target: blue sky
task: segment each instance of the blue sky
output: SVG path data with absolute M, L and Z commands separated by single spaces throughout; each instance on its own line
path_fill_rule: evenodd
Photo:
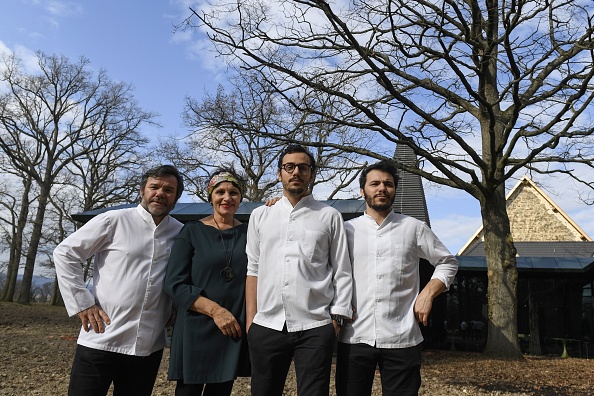
M 173 27 L 189 15 L 190 0 L 135 0 L 113 1 L 10 0 L 3 2 L 0 17 L 0 51 L 16 52 L 24 60 L 32 59 L 35 51 L 40 50 L 49 54 L 62 54 L 72 59 L 84 56 L 90 60 L 93 67 L 106 69 L 112 79 L 133 83 L 135 95 L 143 109 L 161 114 L 157 119 L 163 128 L 145 127 L 143 133 L 153 137 L 185 133 L 180 116 L 185 95 L 200 98 L 204 92 L 214 92 L 219 83 L 225 83 L 225 66 L 209 52 L 204 41 L 198 41 L 199 37 L 186 32 L 173 32 Z M 442 187 L 427 187 L 426 192 L 432 228 L 454 254 L 463 246 L 481 224 L 478 202 L 465 193 Z M 594 238 L 594 208 L 579 204 L 570 186 L 556 181 L 554 190 L 546 190 L 554 201 L 581 227 Z

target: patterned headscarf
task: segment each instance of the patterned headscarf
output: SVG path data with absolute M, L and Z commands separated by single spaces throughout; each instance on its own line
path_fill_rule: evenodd
M 235 176 L 228 172 L 222 172 L 214 176 L 213 176 L 209 183 L 207 190 L 208 196 L 209 197 L 211 196 L 212 192 L 217 185 L 223 182 L 230 182 L 241 191 L 239 192 L 242 193 L 240 185 L 238 181 Z

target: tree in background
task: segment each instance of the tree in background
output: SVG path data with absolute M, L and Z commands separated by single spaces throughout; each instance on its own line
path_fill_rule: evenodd
M 470 2 L 409 0 L 327 2 L 322 0 L 288 0 L 270 3 L 259 0 L 248 0 L 239 2 L 206 2 L 186 20 L 186 26 L 206 32 L 218 52 L 236 66 L 259 74 L 259 80 L 266 83 L 271 91 L 302 114 L 318 116 L 317 122 L 371 132 L 386 145 L 401 144 L 409 146 L 420 159 L 416 165 L 397 164 L 401 169 L 419 175 L 432 182 L 465 191 L 479 201 L 484 229 L 486 258 L 488 265 L 488 339 L 484 352 L 491 356 L 521 358 L 517 335 L 517 268 L 505 198 L 505 182 L 526 171 L 568 177 L 588 188 L 594 156 L 592 111 L 594 63 L 593 20 L 592 3 L 579 0 L 556 1 L 522 0 L 507 2 L 494 0 Z M 382 152 L 361 147 L 362 140 L 349 146 L 330 140 L 323 144 L 336 149 L 384 159 Z M 298 97 L 332 101 L 338 111 L 329 113 Z M 286 136 L 274 130 L 266 130 L 264 136 L 285 140 Z
M 7 88 L 0 93 L 0 147 L 11 167 L 24 176 L 30 177 L 39 190 L 30 238 L 27 250 L 19 302 L 28 303 L 30 296 L 32 279 L 43 228 L 46 211 L 56 183 L 63 174 L 78 161 L 88 159 L 107 144 L 117 145 L 126 140 L 128 135 L 134 136 L 142 125 L 151 121 L 155 114 L 142 110 L 134 99 L 131 85 L 112 81 L 104 70 L 92 71 L 88 60 L 82 57 L 74 62 L 63 56 L 45 54 L 37 52 L 38 70 L 34 72 L 27 72 L 15 55 L 4 55 L 0 80 Z
M 331 189 L 324 197 L 333 198 L 339 191 L 344 192 L 359 173 L 362 165 L 359 155 L 330 147 L 326 143 L 330 141 L 338 141 L 345 145 L 350 144 L 362 137 L 345 133 L 346 126 L 337 131 L 336 126 L 319 119 L 312 121 L 312 117 L 320 117 L 316 114 L 305 115 L 282 102 L 278 94 L 271 92 L 266 82 L 261 81 L 258 74 L 238 70 L 230 80 L 232 88 L 229 92 L 220 85 L 215 95 L 205 93 L 202 101 L 188 97 L 183 115 L 184 123 L 191 130 L 190 134 L 182 139 L 169 139 L 161 143 L 161 155 L 171 161 L 181 169 L 186 177 L 189 192 L 206 201 L 205 189 L 208 182 L 208 175 L 213 168 L 223 163 L 232 163 L 240 171 L 245 173 L 248 181 L 244 199 L 255 202 L 281 194 L 277 178 L 277 167 L 278 155 L 287 143 L 298 139 L 308 146 L 314 144 L 312 152 L 319 166 L 314 185 L 323 184 Z M 324 114 L 334 112 L 332 101 L 314 103 Z M 302 97 L 296 100 L 315 102 L 317 98 Z M 372 138 L 367 142 L 372 145 Z
M 29 222 L 29 209 L 31 202 L 32 187 L 33 182 L 31 176 L 17 172 L 19 171 L 8 167 L 1 166 L 0 168 L 4 176 L 1 187 L 0 195 L 0 227 L 3 232 L 3 239 L 8 247 L 9 253 L 9 258 L 6 267 L 6 280 L 3 285 L 0 295 L 0 300 L 5 301 L 12 302 L 15 296 L 18 272 L 23 252 L 23 247 L 27 244 L 24 240 L 25 230 Z M 17 180 L 21 182 L 23 188 L 15 188 L 14 184 L 9 182 L 12 180 Z

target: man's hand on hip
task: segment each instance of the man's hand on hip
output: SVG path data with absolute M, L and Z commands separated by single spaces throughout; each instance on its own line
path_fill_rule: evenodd
M 106 313 L 97 305 L 94 305 L 78 313 L 82 323 L 83 328 L 87 333 L 91 328 L 97 333 L 103 333 L 105 330 L 105 326 L 111 324 L 110 319 Z

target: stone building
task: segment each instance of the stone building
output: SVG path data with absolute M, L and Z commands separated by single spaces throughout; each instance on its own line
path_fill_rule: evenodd
M 507 195 L 507 207 L 514 244 L 517 250 L 518 286 L 518 330 L 524 352 L 534 354 L 555 354 L 561 349 L 562 353 L 574 356 L 591 356 L 594 333 L 594 316 L 592 308 L 592 291 L 594 287 L 594 242 L 553 200 L 528 177 L 524 176 Z M 455 291 L 458 295 L 459 307 L 458 320 L 463 321 L 470 317 L 478 317 L 485 322 L 486 299 L 485 295 L 487 282 L 483 230 L 481 226 L 458 253 L 460 265 Z

